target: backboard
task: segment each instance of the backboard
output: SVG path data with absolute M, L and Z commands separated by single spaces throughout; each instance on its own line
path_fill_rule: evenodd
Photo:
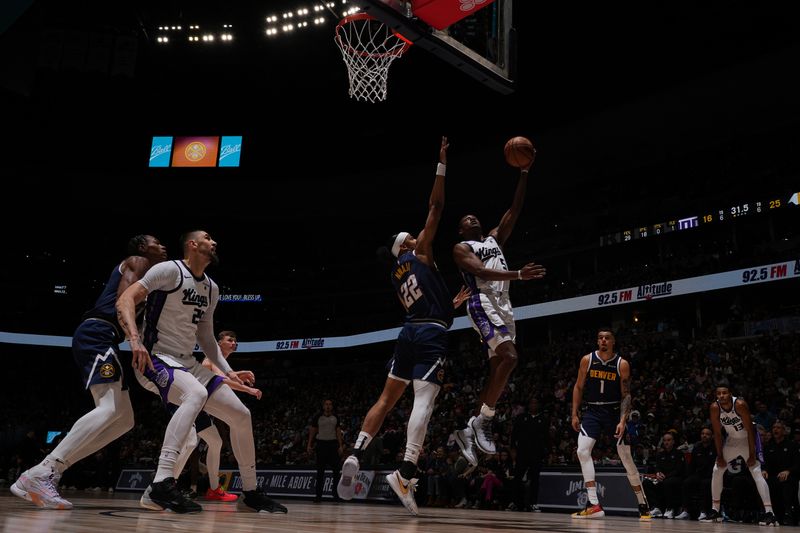
M 441 29 L 436 29 L 431 25 L 432 19 L 426 9 L 437 2 L 430 0 L 351 0 L 350 3 L 357 5 L 365 12 L 380 20 L 410 41 L 457 68 L 494 90 L 503 94 L 511 94 L 514 90 L 516 51 L 516 38 L 513 26 L 513 0 L 457 0 L 449 0 L 450 5 L 454 3 L 462 10 L 475 9 L 469 16 Z

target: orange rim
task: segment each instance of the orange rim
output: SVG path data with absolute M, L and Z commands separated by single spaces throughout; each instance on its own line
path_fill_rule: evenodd
M 339 35 L 340 30 L 347 24 L 362 20 L 379 20 L 367 13 L 359 12 L 347 16 L 340 20 L 335 30 L 336 38 L 342 45 L 353 53 L 364 56 L 377 57 L 383 57 L 389 55 L 395 55 L 400 56 L 408 50 L 413 43 L 398 32 L 391 31 L 397 38 L 404 42 L 403 47 L 397 52 L 371 53 L 356 49 L 349 45 L 345 45 Z

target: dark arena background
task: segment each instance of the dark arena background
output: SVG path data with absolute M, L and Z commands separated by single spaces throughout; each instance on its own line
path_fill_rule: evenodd
M 11 0 L 0 7 L 0 92 L 3 130 L 0 348 L 5 374 L 0 411 L 0 531 L 429 531 L 618 531 L 624 527 L 688 532 L 710 501 L 709 485 L 686 485 L 681 504 L 659 504 L 664 435 L 672 434 L 684 468 L 678 475 L 709 481 L 692 465 L 721 378 L 748 404 L 765 449 L 784 442 L 785 467 L 764 458 L 775 516 L 785 526 L 797 525 L 800 469 L 800 141 L 799 22 L 790 12 L 684 3 L 644 7 L 545 5 L 527 0 L 452 3 L 477 9 L 444 32 L 459 40 L 435 47 L 419 1 L 399 19 L 426 34 L 389 67 L 386 101 L 364 102 L 348 96 L 348 71 L 334 40 L 335 26 L 350 8 L 385 18 L 381 0 L 232 2 L 205 1 L 81 2 Z M 199 444 L 177 485 L 198 494 L 203 513 L 186 515 L 140 508 L 139 499 L 153 477 L 169 417 L 156 396 L 131 382 L 135 428 L 100 451 L 76 463 L 56 482 L 72 510 L 40 509 L 8 491 L 22 473 L 42 460 L 94 404 L 70 351 L 71 337 L 136 234 L 154 234 L 167 246 L 169 259 L 181 259 L 180 234 L 205 229 L 218 244 L 219 264 L 207 270 L 221 289 L 213 330 L 235 330 L 240 344 L 230 366 L 254 371 L 261 398 L 238 394 L 252 415 L 259 486 L 289 509 L 288 515 L 236 513 L 237 503 L 206 501 L 205 444 Z M 333 471 L 326 472 L 322 501 L 316 503 L 316 460 L 306 444 L 324 399 L 332 400 L 344 440 L 340 463 L 351 453 L 365 416 L 381 392 L 404 313 L 376 251 L 396 232 L 423 229 L 442 136 L 449 137 L 445 206 L 434 247 L 437 264 L 452 294 L 463 284 L 452 257 L 460 217 L 474 213 L 488 232 L 510 206 L 520 172 L 503 161 L 503 145 L 512 136 L 528 136 L 537 149 L 521 214 L 503 251 L 512 271 L 532 261 L 547 267 L 545 279 L 511 283 L 519 361 L 500 398 L 492 428 L 499 454 L 482 456 L 475 471 L 459 476 L 459 448 L 452 436 L 476 411 L 490 369 L 479 338 L 460 307 L 451 331 L 444 378 L 419 459 L 416 518 L 402 507 L 384 478 L 402 462 L 413 393 L 407 391 L 387 417 L 361 466 L 365 492 L 352 502 L 337 501 Z M 592 452 L 605 519 L 572 520 L 587 501 L 570 417 L 579 359 L 597 347 L 597 328 L 614 327 L 618 351 L 631 365 L 633 457 L 648 490 L 654 520 L 642 523 L 611 435 L 600 439 Z M 734 460 L 725 475 L 722 523 L 702 528 L 749 531 L 764 517 L 761 501 L 747 469 Z M 222 428 L 221 487 L 235 495 L 243 489 L 226 429 Z M 541 433 L 519 438 L 530 398 L 538 399 Z M 203 167 L 191 161 L 191 142 L 214 152 Z M 534 444 L 536 467 L 520 475 L 517 464 Z M 124 343 L 121 362 L 132 375 L 130 348 Z

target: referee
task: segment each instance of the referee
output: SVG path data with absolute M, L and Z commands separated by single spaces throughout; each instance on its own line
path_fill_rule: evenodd
M 343 452 L 343 438 L 338 418 L 333 412 L 333 400 L 327 399 L 322 402 L 322 412 L 312 417 L 307 450 L 310 455 L 313 451 L 313 445 L 316 440 L 316 461 L 317 469 L 316 496 L 313 502 L 321 502 L 324 485 L 324 474 L 326 467 L 330 467 L 333 472 L 333 482 L 332 487 L 337 487 L 341 473 L 340 462 L 340 457 Z M 335 500 L 339 499 L 334 489 L 331 489 Z

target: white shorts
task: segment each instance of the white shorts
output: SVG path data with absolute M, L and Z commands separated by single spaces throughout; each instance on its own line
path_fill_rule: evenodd
M 192 375 L 207 389 L 210 394 L 223 383 L 223 378 L 201 364 L 193 357 L 178 357 L 158 353 L 150 355 L 155 371 L 148 369 L 143 373 L 134 368 L 134 373 L 138 382 L 146 389 L 161 396 L 164 403 L 169 403 L 167 399 L 174 372 L 177 371 L 181 372 L 186 371 Z
M 468 302 L 468 315 L 473 326 L 487 346 L 490 358 L 496 355 L 496 347 L 506 341 L 514 342 L 516 337 L 512 306 L 507 292 L 499 293 L 481 291 L 476 298 L 470 298 Z
M 724 460 L 729 464 L 738 457 L 741 456 L 744 461 L 747 462 L 750 456 L 749 451 L 749 444 L 747 438 L 737 439 L 732 439 L 728 438 L 724 443 L 722 452 Z

